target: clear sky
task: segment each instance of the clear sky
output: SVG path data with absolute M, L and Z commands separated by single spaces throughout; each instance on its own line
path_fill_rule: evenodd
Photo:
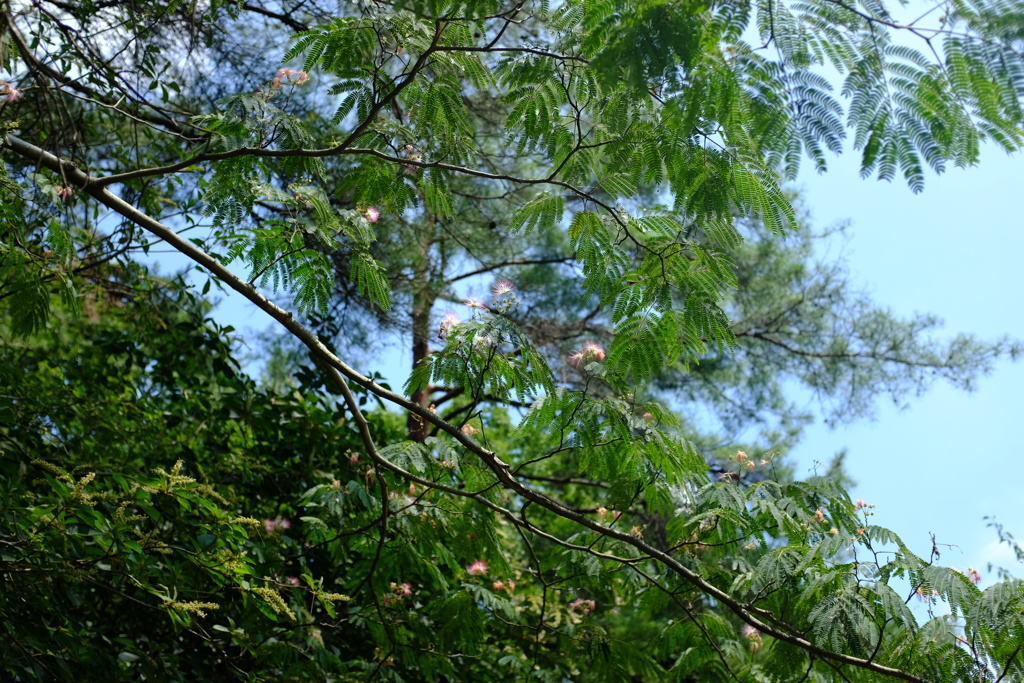
M 924 191 L 916 196 L 899 179 L 891 183 L 859 179 L 854 153 L 833 160 L 826 175 L 805 172 L 799 180 L 817 229 L 848 219 L 851 223 L 845 251 L 854 280 L 866 286 L 877 302 L 902 315 L 931 312 L 945 319 L 948 333 L 970 332 L 985 340 L 1007 335 L 1024 340 L 1024 157 L 986 148 L 979 166 L 929 177 Z M 967 395 L 940 383 L 902 412 L 883 399 L 876 420 L 833 429 L 815 424 L 792 456 L 799 473 L 806 473 L 817 459 L 826 463 L 838 448 L 848 447 L 847 468 L 858 484 L 854 495 L 876 505 L 875 522 L 898 532 L 915 552 L 926 555 L 930 549 L 929 531 L 936 533 L 938 543 L 959 546 L 943 553 L 942 564 L 978 567 L 988 583 L 987 562 L 995 562 L 1024 577 L 1024 572 L 982 518 L 991 514 L 1019 539 L 1024 540 L 1024 479 L 1016 466 L 1024 439 L 1024 362 L 1003 361 Z

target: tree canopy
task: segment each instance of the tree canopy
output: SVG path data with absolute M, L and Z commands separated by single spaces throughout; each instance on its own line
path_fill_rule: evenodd
M 935 319 L 901 320 L 856 291 L 839 264 L 817 263 L 795 199 L 783 186 L 807 159 L 818 170 L 847 145 L 860 155 L 862 174 L 922 187 L 925 170 L 974 164 L 983 141 L 1014 151 L 1024 140 L 1024 7 L 1017 2 L 941 2 L 907 21 L 876 0 L 782 2 L 579 1 L 241 2 L 0 0 L 2 182 L 0 480 L 4 490 L 0 563 L 3 670 L 16 678 L 424 680 L 961 681 L 1024 680 L 1024 587 L 1012 577 L 981 592 L 976 579 L 913 553 L 893 531 L 871 524 L 871 506 L 851 499 L 840 471 L 796 481 L 783 457 L 805 416 L 788 405 L 783 384 L 795 380 L 817 393 L 832 421 L 866 415 L 881 391 L 901 400 L 940 376 L 966 388 L 1014 343 L 929 339 Z M 232 333 L 207 319 L 212 285 L 233 289 L 285 330 L 278 352 L 305 348 L 262 383 L 241 372 Z M 390 329 L 411 340 L 412 376 L 401 390 L 357 369 Z M 141 265 L 167 247 L 187 256 L 209 278 L 200 292 Z M 715 415 L 713 427 L 694 418 L 694 405 Z M 915 596 L 928 606 L 926 619 L 908 606 Z

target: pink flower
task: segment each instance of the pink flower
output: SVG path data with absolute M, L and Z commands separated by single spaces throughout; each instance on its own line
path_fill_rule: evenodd
M 603 361 L 605 358 L 605 351 L 600 345 L 595 342 L 587 342 L 584 346 L 584 350 L 592 354 L 599 361 Z
M 506 279 L 496 281 L 492 288 L 492 293 L 495 298 L 499 298 L 514 291 L 515 287 L 513 283 Z
M 21 91 L 17 89 L 12 85 L 4 81 L 0 81 L 0 95 L 4 96 L 6 103 L 12 103 L 20 99 L 22 95 Z
M 480 300 L 474 299 L 468 299 L 463 302 L 465 306 L 466 306 L 472 309 L 478 309 L 486 311 L 487 307 Z
M 516 587 L 516 584 L 514 580 L 510 580 L 507 582 L 507 586 L 510 594 L 513 593 Z
M 406 582 L 399 584 L 391 581 L 390 585 L 391 593 L 382 597 L 382 602 L 386 605 L 393 605 L 403 598 L 412 594 L 411 584 Z
M 263 525 L 268 533 L 272 533 L 278 529 L 288 529 L 292 526 L 289 519 L 278 517 L 272 520 L 270 518 L 263 520 Z
M 57 190 L 57 194 L 64 203 L 70 203 L 72 199 L 73 193 L 73 189 L 69 186 L 64 186 Z
M 568 608 L 571 611 L 581 612 L 585 616 L 596 609 L 596 602 L 592 600 L 577 599 L 569 603 Z
M 752 652 L 757 652 L 763 645 L 760 632 L 755 628 L 746 623 L 742 628 L 741 631 L 742 636 L 749 641 L 749 646 Z
M 820 522 L 824 521 L 825 516 L 824 515 L 823 508 L 818 508 L 814 515 L 815 521 Z
M 290 577 L 286 577 L 286 582 L 290 585 L 297 588 L 300 584 L 299 578 L 292 576 L 288 576 Z
M 349 458 L 350 465 L 355 465 L 359 463 L 359 454 L 357 453 L 353 453 Z
M 468 436 L 473 436 L 477 433 L 477 429 L 472 425 L 467 423 L 461 427 L 461 432 Z
M 492 589 L 495 591 L 502 591 L 505 587 L 504 581 L 497 580 L 492 583 Z
M 273 82 L 273 88 L 279 88 L 283 80 L 286 79 L 291 83 L 298 85 L 302 85 L 308 80 L 308 76 L 307 72 L 285 68 L 281 68 L 277 72 L 276 76 Z
M 379 210 L 372 206 L 363 211 L 364 216 L 369 223 L 376 223 L 379 218 L 380 214 Z
M 467 572 L 471 575 L 483 575 L 487 573 L 488 569 L 488 565 L 482 560 L 478 560 L 467 566 Z
M 860 510 L 864 508 L 866 505 L 864 499 L 858 499 L 856 502 L 856 510 Z
M 977 585 L 981 581 L 981 577 L 980 573 L 977 569 L 973 568 L 969 568 L 967 574 L 968 577 L 971 582 Z
M 585 343 L 582 349 L 575 354 L 569 356 L 569 363 L 578 368 L 592 362 L 603 362 L 606 356 L 604 349 L 596 343 L 591 341 Z
M 455 313 L 449 310 L 439 324 L 438 335 L 441 339 L 446 339 L 452 329 L 461 323 L 461 321 Z

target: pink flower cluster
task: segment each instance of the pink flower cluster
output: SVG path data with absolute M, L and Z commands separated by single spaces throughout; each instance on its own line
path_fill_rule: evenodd
M 275 89 L 281 88 L 283 82 L 293 83 L 296 85 L 301 85 L 308 81 L 308 72 L 294 70 L 286 68 L 282 68 L 277 71 L 277 74 L 273 81 L 272 87 Z
M 507 589 L 510 594 L 514 593 L 515 587 L 516 589 L 516 584 L 514 580 L 503 581 L 501 580 L 497 580 L 492 583 L 492 589 L 495 591 L 501 591 Z
M 749 471 L 753 471 L 759 465 L 743 451 L 737 451 L 737 455 L 732 459 L 738 464 L 739 468 L 745 468 Z M 762 466 L 770 465 L 770 461 L 762 458 L 758 463 Z
M 460 324 L 462 322 L 455 313 L 451 311 L 447 311 L 439 324 L 438 333 L 438 337 L 442 339 L 446 339 L 453 328 Z
M 272 519 L 263 519 L 263 525 L 268 533 L 272 533 L 280 529 L 285 530 L 291 528 L 291 522 L 286 518 L 279 517 Z
M 750 649 L 755 653 L 763 644 L 760 632 L 756 628 L 746 623 L 741 630 L 741 634 L 745 639 L 749 641 Z
M 596 602 L 591 599 L 577 599 L 569 603 L 568 608 L 571 611 L 578 612 L 585 616 L 596 610 Z
M 391 592 L 381 597 L 383 605 L 393 605 L 397 603 L 402 599 L 412 594 L 411 584 L 407 582 L 400 583 L 392 582 L 390 584 Z
M 584 344 L 583 348 L 576 353 L 569 356 L 569 361 L 571 365 L 578 368 L 592 362 L 600 362 L 605 360 L 606 355 L 604 349 L 598 344 L 591 341 Z
M 380 216 L 380 213 L 378 209 L 372 206 L 363 211 L 363 215 L 369 223 L 376 223 Z
M 485 561 L 481 560 L 477 560 L 466 567 L 467 571 L 470 575 L 485 575 L 488 571 L 489 568 Z
M 7 103 L 12 103 L 18 100 L 22 95 L 21 91 L 17 89 L 12 85 L 5 81 L 0 81 L 0 97 L 3 97 Z

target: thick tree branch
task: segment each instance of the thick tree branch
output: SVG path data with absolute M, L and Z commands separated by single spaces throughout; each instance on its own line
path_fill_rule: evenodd
M 296 31 L 308 31 L 310 27 L 306 24 L 295 19 L 288 15 L 284 15 L 247 2 L 242 5 L 243 10 L 264 16 L 275 20 Z
M 363 419 L 351 391 L 345 384 L 346 379 L 362 386 L 377 396 L 419 416 L 450 436 L 479 458 L 497 478 L 499 483 L 522 500 L 535 504 L 556 515 L 609 539 L 630 545 L 648 558 L 658 562 L 731 611 L 744 622 L 775 639 L 786 642 L 839 667 L 845 665 L 912 683 L 929 683 L 927 679 L 864 659 L 822 648 L 794 633 L 764 622 L 752 608 L 708 581 L 673 556 L 628 533 L 607 526 L 524 484 L 495 453 L 483 447 L 452 424 L 405 397 L 386 389 L 349 366 L 331 352 L 312 331 L 297 321 L 291 313 L 271 301 L 206 252 L 180 236 L 172 229 L 111 193 L 104 183 L 84 172 L 74 164 L 9 134 L 4 141 L 4 145 L 27 160 L 51 171 L 61 173 L 72 183 L 106 207 L 152 233 L 215 275 L 261 310 L 268 314 L 308 347 L 317 358 L 341 375 L 336 381 L 357 422 L 364 443 L 375 461 L 410 480 L 466 497 L 467 492 L 439 485 L 404 471 L 382 458 L 375 448 L 368 423 Z M 626 564 L 644 560 L 623 558 L 600 552 L 590 547 L 570 544 L 531 524 L 530 531 L 561 545 Z M 508 519 L 516 518 L 512 512 L 477 495 L 468 495 Z
M 492 271 L 511 266 L 528 265 L 535 265 L 570 262 L 575 260 L 575 256 L 567 256 L 565 257 L 539 258 L 537 259 L 516 259 L 486 266 L 467 272 L 458 275 L 447 280 L 445 284 L 451 284 L 460 280 L 487 273 Z

